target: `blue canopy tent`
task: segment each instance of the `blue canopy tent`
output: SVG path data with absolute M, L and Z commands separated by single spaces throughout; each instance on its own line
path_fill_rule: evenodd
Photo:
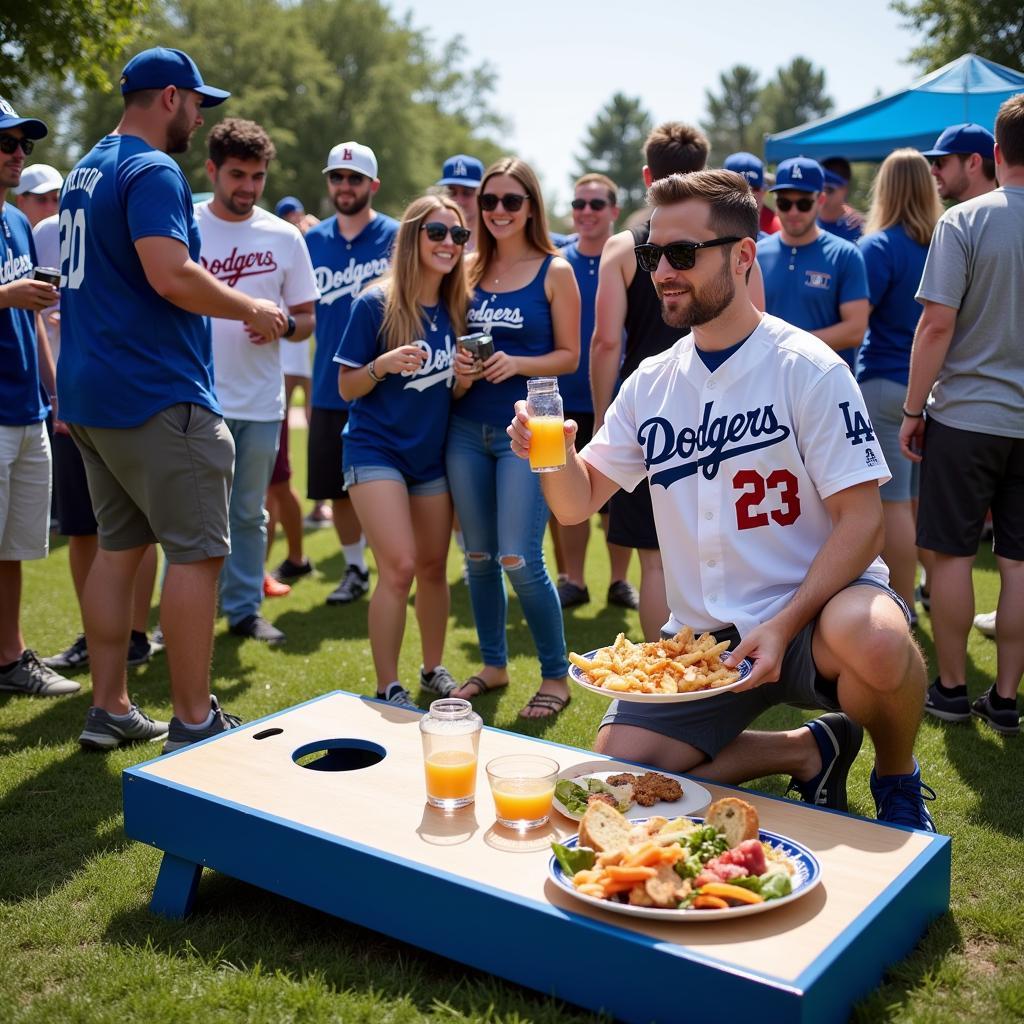
M 765 137 L 765 160 L 772 163 L 798 155 L 821 159 L 831 156 L 843 156 L 850 160 L 881 161 L 894 149 L 907 146 L 925 150 L 931 147 L 942 130 L 949 125 L 964 122 L 975 122 L 991 130 L 1000 104 L 1009 97 L 1024 90 L 1024 74 L 972 54 L 966 54 L 915 82 L 906 89 L 848 112 L 823 118 Z

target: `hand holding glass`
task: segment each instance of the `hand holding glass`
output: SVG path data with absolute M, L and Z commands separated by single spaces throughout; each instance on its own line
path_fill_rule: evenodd
M 566 462 L 563 409 L 556 376 L 528 379 L 527 411 L 531 436 L 529 454 L 531 470 L 536 473 L 555 471 L 564 467 Z

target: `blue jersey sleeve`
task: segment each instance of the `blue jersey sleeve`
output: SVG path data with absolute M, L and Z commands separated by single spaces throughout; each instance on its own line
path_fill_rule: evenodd
M 190 246 L 190 227 L 193 217 L 191 195 L 180 171 L 176 166 L 147 161 L 130 172 L 123 184 L 123 198 L 130 235 L 133 242 L 146 237 L 170 237 Z
M 862 238 L 858 244 L 865 265 L 868 287 L 868 295 L 871 305 L 875 307 L 880 305 L 890 286 L 893 276 L 892 255 L 889 241 L 883 231 Z
M 384 313 L 383 295 L 377 288 L 359 298 L 353 303 L 347 327 L 343 335 L 334 361 L 346 366 L 359 367 L 367 364 L 381 352 L 381 345 L 379 335 Z
M 869 298 L 868 282 L 864 259 L 859 250 L 851 242 L 851 247 L 845 255 L 840 270 L 839 295 L 839 304 Z

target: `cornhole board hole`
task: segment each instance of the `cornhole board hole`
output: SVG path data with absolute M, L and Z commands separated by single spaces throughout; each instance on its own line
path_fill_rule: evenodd
M 554 813 L 548 826 L 522 836 L 498 826 L 482 765 L 501 754 L 536 753 L 552 757 L 564 768 L 595 759 L 594 753 L 490 728 L 482 733 L 476 804 L 447 815 L 426 805 L 417 714 L 339 690 L 123 772 L 125 830 L 130 837 L 165 851 L 150 908 L 158 914 L 182 918 L 194 905 L 201 871 L 206 867 L 571 1003 L 633 1023 L 717 1018 L 724 1006 L 733 1020 L 749 1014 L 773 1023 L 846 1021 L 853 1003 L 877 986 L 887 966 L 909 953 L 931 920 L 949 908 L 951 843 L 947 837 L 892 827 L 779 799 L 742 793 L 758 809 L 762 826 L 810 847 L 820 862 L 823 882 L 803 898 L 770 912 L 731 921 L 669 923 L 626 917 L 586 905 L 561 891 L 548 877 L 550 842 L 576 833 L 576 824 Z M 708 786 L 714 798 L 736 792 L 728 787 Z

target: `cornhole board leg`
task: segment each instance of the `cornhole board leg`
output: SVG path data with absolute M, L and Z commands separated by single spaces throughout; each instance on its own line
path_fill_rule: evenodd
M 202 865 L 182 858 L 172 853 L 164 853 L 149 908 L 154 913 L 168 918 L 179 919 L 186 917 L 192 911 L 202 870 Z

